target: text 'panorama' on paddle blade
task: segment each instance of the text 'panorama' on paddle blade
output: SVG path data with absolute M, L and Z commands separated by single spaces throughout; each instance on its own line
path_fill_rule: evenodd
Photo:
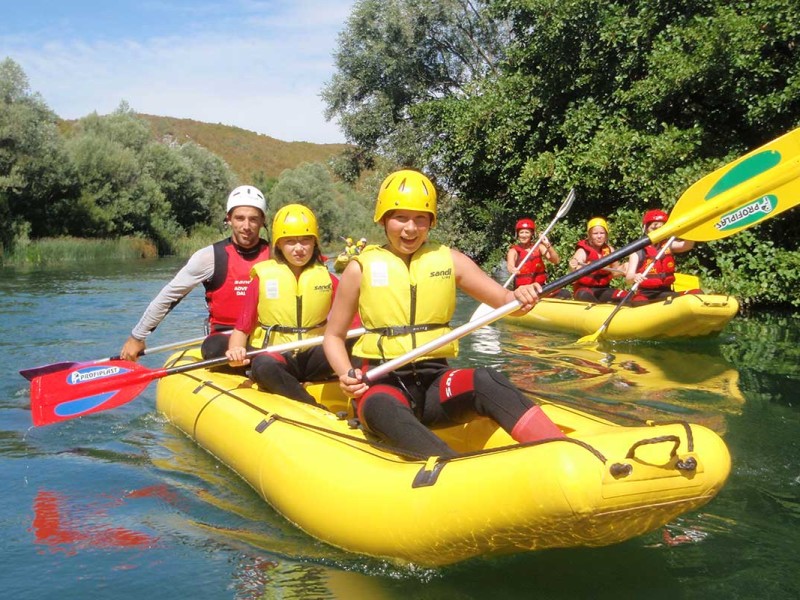
M 86 365 L 79 365 L 68 370 L 44 374 L 33 379 L 30 388 L 31 409 L 34 426 L 46 425 L 83 416 L 117 407 L 132 400 L 154 380 L 170 375 L 223 365 L 229 362 L 225 356 L 171 368 L 151 369 L 133 361 L 113 360 Z M 267 352 L 283 352 L 302 349 L 320 345 L 324 336 L 315 337 L 284 343 L 251 351 L 246 354 L 248 358 Z M 346 338 L 362 336 L 365 328 L 348 330 Z

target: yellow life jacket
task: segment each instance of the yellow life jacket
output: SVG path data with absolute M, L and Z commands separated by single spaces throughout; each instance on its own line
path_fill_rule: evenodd
M 259 296 L 257 310 L 259 325 L 250 336 L 249 343 L 256 349 L 269 345 L 291 342 L 301 339 L 322 335 L 331 306 L 333 295 L 333 287 L 330 275 L 326 267 L 318 263 L 304 269 L 298 280 L 287 265 L 272 259 L 257 264 L 251 271 L 251 276 L 259 278 Z
M 456 278 L 450 248 L 438 244 L 426 243 L 412 257 L 408 268 L 403 260 L 384 248 L 369 245 L 355 259 L 362 267 L 359 303 L 359 313 L 367 333 L 356 342 L 353 351 L 354 356 L 372 359 L 390 359 L 401 355 L 450 331 L 449 323 L 455 310 Z M 457 356 L 458 341 L 454 341 L 416 360 Z

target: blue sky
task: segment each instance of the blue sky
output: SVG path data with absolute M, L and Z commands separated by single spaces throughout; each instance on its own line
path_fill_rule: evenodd
M 40 93 L 47 105 L 62 118 L 75 119 L 94 112 L 107 115 L 125 99 L 136 112 L 233 125 L 286 141 L 341 142 L 345 140 L 335 121 L 326 123 L 319 93 L 334 71 L 332 54 L 355 0 L 29 0 L 14 3 L 13 11 L 6 9 L 0 21 L 0 60 L 10 57 L 27 73 L 31 90 Z

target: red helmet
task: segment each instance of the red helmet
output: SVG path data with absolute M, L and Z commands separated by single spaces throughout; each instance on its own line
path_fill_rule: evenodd
M 650 223 L 655 222 L 659 222 L 666 223 L 669 217 L 667 213 L 662 210 L 658 209 L 654 209 L 646 212 L 643 217 L 642 223 L 646 228 Z
M 525 218 L 518 220 L 515 227 L 515 231 L 518 231 L 522 229 L 528 229 L 532 231 L 535 230 L 535 223 L 533 219 L 529 218 Z

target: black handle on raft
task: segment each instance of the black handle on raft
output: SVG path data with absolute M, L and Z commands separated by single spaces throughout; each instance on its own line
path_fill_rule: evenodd
M 641 446 L 666 442 L 673 441 L 674 445 L 670 453 L 670 458 L 674 458 L 677 454 L 677 450 L 680 445 L 680 437 L 673 435 L 667 435 L 658 437 L 641 440 L 633 444 L 626 455 L 626 459 L 631 459 L 635 458 L 636 449 Z
M 670 459 L 675 458 L 681 441 L 679 437 L 674 435 L 667 435 L 638 441 L 631 447 L 626 455 L 626 459 L 634 459 L 636 450 L 641 446 L 666 442 L 673 442 L 674 444 L 670 454 Z M 694 457 L 690 457 L 685 460 L 678 459 L 675 465 L 677 469 L 685 471 L 694 471 L 697 467 L 697 462 Z

